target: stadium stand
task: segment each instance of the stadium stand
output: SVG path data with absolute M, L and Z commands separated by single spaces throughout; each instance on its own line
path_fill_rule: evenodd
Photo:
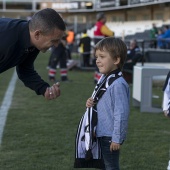
M 28 1 L 24 0 L 0 0 L 0 7 L 1 5 L 0 14 L 1 17 L 7 17 L 27 19 L 27 17 L 31 17 L 34 13 L 41 9 L 46 8 L 52 8 L 61 14 L 64 20 L 66 21 L 68 29 L 73 28 L 76 34 L 76 38 L 74 51 L 78 53 L 77 47 L 77 43 L 84 28 L 86 28 L 89 36 L 93 38 L 94 26 L 93 28 L 95 22 L 97 13 L 103 11 L 106 15 L 108 19 L 106 24 L 109 28 L 115 32 L 115 36 L 123 38 L 126 42 L 133 38 L 140 42 L 143 53 L 148 50 L 149 44 L 149 32 L 154 22 L 158 28 L 163 27 L 161 26 L 170 24 L 170 0 L 116 0 L 111 2 L 110 0 L 90 0 L 90 7 L 88 1 L 76 0 L 55 0 L 32 0 Z M 146 53 L 150 55 L 154 53 L 150 51 L 151 52 Z
M 152 28 L 152 24 L 155 23 L 157 27 L 162 27 L 162 26 L 167 24 L 169 21 L 163 22 L 165 21 L 159 20 L 152 20 L 148 21 L 141 21 L 125 22 L 109 22 L 105 24 L 109 27 L 109 28 L 115 32 L 115 36 L 118 37 L 123 37 L 123 36 L 127 37 L 129 36 L 130 38 L 136 36 L 134 35 L 139 36 L 138 39 L 144 38 L 148 38 L 148 31 Z M 93 37 L 94 27 L 92 27 L 92 28 L 88 30 L 88 34 L 92 37 Z M 142 34 L 137 34 L 139 33 L 144 33 Z

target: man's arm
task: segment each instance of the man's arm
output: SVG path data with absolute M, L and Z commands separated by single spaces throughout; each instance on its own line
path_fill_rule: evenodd
M 106 25 L 104 25 L 101 27 L 101 31 L 103 35 L 110 37 L 110 36 L 114 36 L 114 32 L 109 29 Z
M 34 62 L 39 52 L 39 51 L 35 50 L 37 51 L 31 53 L 21 64 L 16 67 L 17 73 L 20 80 L 24 83 L 26 87 L 28 87 L 36 92 L 37 95 L 44 95 L 47 88 L 48 86 L 49 88 L 49 84 L 47 83 L 43 80 L 41 78 L 35 70 L 34 67 Z

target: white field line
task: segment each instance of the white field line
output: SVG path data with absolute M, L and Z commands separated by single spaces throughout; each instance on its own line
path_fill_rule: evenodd
M 17 77 L 16 71 L 14 71 L 12 78 L 10 82 L 7 90 L 4 97 L 2 104 L 0 108 L 0 146 L 2 141 L 3 132 L 5 125 L 8 112 L 9 109 L 11 105 L 13 94 L 15 88 Z

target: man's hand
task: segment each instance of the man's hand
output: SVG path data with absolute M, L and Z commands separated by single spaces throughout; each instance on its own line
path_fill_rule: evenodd
M 56 98 L 60 96 L 60 89 L 59 88 L 60 84 L 58 83 L 57 83 L 52 86 L 47 88 L 45 94 L 44 95 L 47 100 L 51 100 Z

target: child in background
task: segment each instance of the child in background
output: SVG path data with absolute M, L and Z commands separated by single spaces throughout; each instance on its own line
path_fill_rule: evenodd
M 85 160 L 82 164 L 83 142 L 84 139 L 85 143 L 85 158 L 87 164 L 88 160 L 94 160 L 93 165 L 98 164 L 95 168 L 100 168 L 97 159 L 100 159 L 99 154 L 102 153 L 102 155 L 105 167 L 105 170 L 119 170 L 119 155 L 120 147 L 123 143 L 126 138 L 127 130 L 128 126 L 129 108 L 129 104 L 130 96 L 129 87 L 127 83 L 123 77 L 121 71 L 125 62 L 127 54 L 127 48 L 124 42 L 118 38 L 108 37 L 103 39 L 96 44 L 95 49 L 96 64 L 99 70 L 102 75 L 97 84 L 91 97 L 87 100 L 86 105 L 87 109 L 85 114 L 81 120 L 79 127 L 82 131 L 78 131 L 76 140 L 78 145 L 76 151 L 77 155 L 77 163 L 80 169 L 80 164 L 85 165 Z M 99 148 L 96 141 L 99 141 L 100 145 L 101 152 L 95 149 L 95 145 Z M 85 167 L 91 167 L 91 164 Z M 83 133 L 83 129 L 84 129 L 85 136 Z M 79 137 L 82 140 L 78 140 Z M 81 152 L 81 154 L 78 153 Z

